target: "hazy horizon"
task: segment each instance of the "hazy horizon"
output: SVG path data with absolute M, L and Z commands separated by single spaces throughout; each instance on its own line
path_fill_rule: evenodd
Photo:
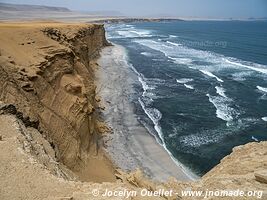
M 58 0 L 50 1 L 52 0 L 7 0 L 0 0 L 1 3 L 23 4 L 53 6 L 65 7 L 75 11 L 114 11 L 126 16 L 163 16 L 182 17 L 205 18 L 251 18 L 249 17 L 260 18 L 267 17 L 267 0 L 227 0 L 223 1 L 219 0 L 157 0 L 146 0 L 148 1 L 134 0 L 131 1 L 119 0 L 108 1 L 104 0 L 91 0 L 93 1 L 79 0 L 74 1 L 68 0 L 64 1 Z

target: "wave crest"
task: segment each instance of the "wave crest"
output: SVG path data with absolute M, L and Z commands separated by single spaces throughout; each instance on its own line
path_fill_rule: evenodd
M 176 79 L 176 82 L 182 84 L 189 83 L 187 82 L 191 82 L 194 80 L 190 78 L 182 78 L 180 79 Z
M 224 82 L 224 81 L 215 75 L 208 71 L 204 70 L 198 70 L 200 71 L 204 74 L 210 77 L 214 78 L 219 82 Z
M 261 87 L 262 86 L 257 86 L 257 89 L 265 93 L 267 93 L 267 88 Z

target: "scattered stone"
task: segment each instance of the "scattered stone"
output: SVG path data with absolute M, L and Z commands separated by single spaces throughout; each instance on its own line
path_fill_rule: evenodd
M 2 107 L 0 109 L 3 115 L 4 114 L 8 114 L 6 113 L 10 114 L 14 114 L 14 116 L 17 112 L 17 110 L 15 106 L 11 104 L 7 105 L 5 105 Z
M 41 75 L 45 72 L 42 70 L 37 70 L 36 73 L 37 75 Z
M 256 172 L 254 174 L 256 181 L 267 184 L 267 170 L 262 171 Z
M 96 102 L 100 102 L 101 100 L 102 99 L 98 96 L 95 97 Z
M 76 84 L 77 85 L 73 84 L 69 84 L 65 86 L 66 91 L 71 93 L 74 94 L 81 94 L 82 92 L 82 85 Z
M 21 112 L 17 112 L 16 114 L 17 118 L 23 120 L 23 113 Z
M 32 84 L 28 82 L 22 83 L 22 86 L 21 86 L 23 90 L 26 90 L 24 91 L 28 92 L 34 91 Z
M 25 88 L 23 89 L 27 92 L 33 92 L 35 90 L 32 88 Z
M 28 78 L 30 81 L 34 81 L 39 77 L 36 75 L 29 75 Z
M 18 111 L 17 110 L 15 106 L 11 104 L 7 105 L 5 105 L 1 106 L 0 104 L 0 114 L 9 114 L 16 115 L 16 117 L 22 121 L 26 127 L 32 127 L 36 129 L 40 128 L 39 127 L 39 121 L 36 117 L 36 119 L 32 119 L 28 116 L 24 116 L 22 112 Z

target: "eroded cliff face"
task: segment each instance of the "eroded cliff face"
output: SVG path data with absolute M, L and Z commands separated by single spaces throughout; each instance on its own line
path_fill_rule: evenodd
M 97 113 L 98 106 L 95 99 L 96 95 L 96 87 L 94 84 L 94 79 L 93 70 L 96 64 L 94 60 L 98 55 L 99 50 L 108 44 L 105 38 L 105 31 L 103 25 L 69 25 L 63 24 L 55 26 L 52 22 L 52 24 L 29 24 L 23 27 L 19 24 L 7 25 L 2 24 L 1 28 L 0 67 L 0 100 L 6 103 L 14 105 L 30 125 L 38 129 L 50 142 L 55 149 L 57 154 L 57 158 L 70 168 L 74 169 L 78 166 L 91 154 L 96 154 L 101 136 L 102 123 L 99 121 Z

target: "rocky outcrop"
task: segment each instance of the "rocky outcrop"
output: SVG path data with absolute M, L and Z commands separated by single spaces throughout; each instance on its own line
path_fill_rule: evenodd
M 103 25 L 61 25 L 54 27 L 53 24 L 28 26 L 21 30 L 18 24 L 12 27 L 18 37 L 12 38 L 7 34 L 9 27 L 1 27 L 3 31 L 1 36 L 0 77 L 0 100 L 9 104 L 8 110 L 17 115 L 26 124 L 38 129 L 49 141 L 55 149 L 58 159 L 70 168 L 73 169 L 80 165 L 86 158 L 90 154 L 96 154 L 101 136 L 101 131 L 98 127 L 104 125 L 99 120 L 97 112 L 98 106 L 95 98 L 96 94 L 94 82 L 94 76 L 93 72 L 95 65 L 94 59 L 97 57 L 100 49 L 108 44 L 105 38 L 105 31 Z
M 259 171 L 254 173 L 256 181 L 258 181 L 258 182 L 267 184 L 267 170 L 261 170 L 263 171 Z
M 192 182 L 182 182 L 174 179 L 170 180 L 165 183 L 156 183 L 151 181 L 143 176 L 142 172 L 138 170 L 129 174 L 119 171 L 116 174 L 117 178 L 121 179 L 125 183 L 127 183 L 138 188 L 146 188 L 151 191 L 157 191 L 161 188 L 167 190 L 173 190 L 177 195 L 170 197 L 165 197 L 165 199 L 181 199 L 185 200 L 198 199 L 208 199 L 213 200 L 222 199 L 229 200 L 236 199 L 240 200 L 267 199 L 267 186 L 266 182 L 267 164 L 267 142 L 254 143 L 255 142 L 233 148 L 232 153 L 224 158 L 222 161 L 203 177 L 200 180 Z M 245 192 L 243 196 L 237 195 L 233 196 L 229 193 L 227 197 L 226 192 L 228 191 L 236 192 L 239 191 Z M 196 192 L 203 193 L 197 196 Z

